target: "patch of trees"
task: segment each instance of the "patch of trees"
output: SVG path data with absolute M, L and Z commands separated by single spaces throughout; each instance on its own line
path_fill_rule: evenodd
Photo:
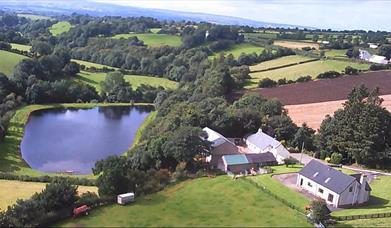
M 391 69 L 391 64 L 371 64 L 369 69 L 372 71 L 384 70 Z
M 73 207 L 78 204 L 78 201 L 85 201 L 86 196 L 90 198 L 92 193 L 84 194 L 81 200 L 77 193 L 77 186 L 74 185 L 66 179 L 59 179 L 46 185 L 45 189 L 38 193 L 36 193 L 29 199 L 24 200 L 20 199 L 13 206 L 9 206 L 7 210 L 3 212 L 0 212 L 0 227 L 34 227 L 47 226 L 54 223 L 71 216 L 72 214 Z
M 277 39 L 284 39 L 301 40 L 305 40 L 306 38 L 306 34 L 301 30 L 299 30 L 299 31 L 291 33 L 287 33 L 283 31 L 281 33 L 277 34 Z
M 378 49 L 378 55 L 384 56 L 388 59 L 391 59 L 391 44 L 383 44 L 385 45 L 381 45 Z
M 288 80 L 285 78 L 277 79 L 279 80 L 275 81 L 269 78 L 265 78 L 261 79 L 258 83 L 258 87 L 263 88 L 270 88 L 275 87 L 281 85 L 285 85 L 289 84 L 298 83 L 307 82 L 312 80 L 312 77 L 308 75 L 309 76 L 301 76 L 299 77 L 295 80 Z
M 366 87 L 362 86 L 358 88 L 354 88 L 348 96 L 348 100 L 344 103 L 343 108 L 335 112 L 333 117 L 328 116 L 322 123 L 320 130 L 320 146 L 322 157 L 329 156 L 333 153 L 337 153 L 342 154 L 344 163 L 356 163 L 376 168 L 389 167 L 391 151 L 391 113 L 381 106 L 382 100 L 379 96 L 379 90 L 376 89 L 370 92 Z
M 336 78 L 341 76 L 341 73 L 334 71 L 328 71 L 318 74 L 316 78 L 321 79 L 331 79 Z
M 264 49 L 258 56 L 256 53 L 246 54 L 243 53 L 238 57 L 237 62 L 238 65 L 253 65 L 253 64 L 262 62 L 274 59 L 280 57 L 292 55 L 295 55 L 295 53 L 292 49 L 288 48 L 280 47 L 276 47 L 274 48 L 268 48 Z

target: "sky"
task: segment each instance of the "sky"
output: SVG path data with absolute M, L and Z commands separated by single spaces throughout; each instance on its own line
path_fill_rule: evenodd
M 195 0 L 92 0 L 94 1 L 146 8 L 175 10 L 175 11 L 198 12 L 238 17 L 260 21 L 307 26 L 321 28 L 344 29 L 383 30 L 391 31 L 391 0 L 295 0 Z

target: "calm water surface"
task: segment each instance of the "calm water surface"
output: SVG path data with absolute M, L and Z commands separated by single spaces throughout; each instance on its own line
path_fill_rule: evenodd
M 21 145 L 21 150 L 24 160 L 34 169 L 49 172 L 57 172 L 72 171 L 82 174 L 89 174 L 96 161 L 103 159 L 110 155 L 119 155 L 125 152 L 131 145 L 137 130 L 148 115 L 152 111 L 151 107 L 116 107 L 98 107 L 90 109 L 52 109 L 33 112 L 25 128 L 25 132 Z

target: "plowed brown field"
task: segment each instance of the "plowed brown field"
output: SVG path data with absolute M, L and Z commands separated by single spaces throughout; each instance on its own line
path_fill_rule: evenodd
M 337 109 L 342 108 L 342 104 L 346 101 L 344 100 L 340 100 L 336 101 L 333 101 L 314 103 L 294 105 L 286 105 L 285 107 L 288 111 L 288 115 L 291 117 L 295 124 L 299 126 L 303 123 L 306 122 L 308 126 L 316 130 L 318 130 L 323 120 L 327 114 L 332 115 Z M 380 97 L 384 99 L 382 106 L 391 111 L 391 95 L 384 95 Z
M 347 76 L 335 79 L 329 79 L 319 80 L 303 83 L 292 84 L 273 88 L 267 88 L 247 90 L 241 91 L 239 95 L 250 92 L 256 92 L 268 97 L 272 97 L 276 98 L 286 105 L 315 103 L 320 102 L 331 101 L 344 100 L 353 87 L 357 87 L 363 84 L 370 89 L 372 89 L 379 86 L 381 95 L 391 94 L 391 71 L 380 71 L 365 73 L 355 76 Z

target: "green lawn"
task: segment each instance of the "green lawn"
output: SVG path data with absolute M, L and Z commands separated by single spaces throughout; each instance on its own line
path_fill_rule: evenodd
M 348 221 L 343 221 L 338 223 L 337 226 L 338 227 L 390 227 L 391 222 L 391 218 L 389 216 L 388 218 L 384 218 L 368 219 L 360 219 Z
M 0 71 L 8 76 L 10 75 L 17 63 L 23 59 L 27 58 L 25 56 L 6 51 L 0 50 Z
M 391 176 L 381 176 L 376 179 L 370 184 L 372 189 L 371 196 L 370 200 L 368 205 L 355 208 L 351 209 L 342 210 L 342 211 L 333 212 L 333 215 L 337 216 L 340 215 L 348 215 L 367 214 L 376 213 L 391 212 Z
M 131 75 L 125 75 L 125 80 L 129 82 L 131 85 L 133 89 L 135 89 L 142 84 L 150 85 L 151 86 L 155 87 L 162 86 L 169 89 L 174 89 L 177 87 L 177 83 L 164 78 L 153 77 L 149 76 Z M 99 83 L 105 79 L 106 75 L 107 74 L 102 72 L 98 73 L 92 73 L 84 71 L 81 71 L 78 75 L 77 79 L 93 86 L 98 90 L 96 91 L 100 91 L 100 87 Z
M 153 47 L 157 47 L 166 45 L 169 46 L 177 47 L 182 45 L 181 37 L 174 35 L 162 34 L 152 33 L 139 33 L 119 34 L 118 34 L 112 37 L 117 39 L 121 38 L 125 38 L 125 39 L 130 37 L 137 36 L 139 40 L 141 40 L 147 45 Z M 156 29 L 152 31 L 156 32 Z
M 250 180 L 255 182 L 271 191 L 277 195 L 282 198 L 304 211 L 304 207 L 309 204 L 310 204 L 310 200 L 304 196 L 299 193 L 292 190 L 283 184 L 279 181 L 271 177 L 272 175 L 276 174 L 287 173 L 298 172 L 304 166 L 300 165 L 296 165 L 288 168 L 284 166 L 276 166 L 272 167 L 273 169 L 273 174 L 260 175 L 253 177 L 249 177 Z
M 25 45 L 13 43 L 11 43 L 12 49 L 16 49 L 22 51 L 30 51 L 31 47 L 30 45 Z
M 4 142 L 0 143 L 0 172 L 7 172 L 12 173 L 18 175 L 39 176 L 46 175 L 58 176 L 59 174 L 48 173 L 44 173 L 37 170 L 31 169 L 28 165 L 23 159 L 21 155 L 20 148 L 20 144 L 22 140 L 24 132 L 24 127 L 28 120 L 30 113 L 34 111 L 43 109 L 60 108 L 66 108 L 70 107 L 77 108 L 90 108 L 98 106 L 124 106 L 130 104 L 120 103 L 102 103 L 98 104 L 86 103 L 81 103 L 79 104 L 65 104 L 43 105 L 32 105 L 26 106 L 18 110 L 10 121 L 10 125 L 6 136 Z M 93 175 L 70 175 L 77 177 L 96 178 Z M 145 104 L 135 104 L 138 105 L 147 105 Z
M 294 210 L 275 200 L 245 180 L 241 179 L 237 180 L 233 180 L 226 176 L 220 176 L 216 178 L 200 178 L 183 182 L 167 188 L 161 192 L 144 197 L 137 198 L 135 204 L 126 206 L 112 205 L 94 209 L 89 216 L 71 219 L 56 225 L 73 227 L 108 226 L 135 227 L 156 226 L 162 227 L 179 226 L 195 226 L 224 227 L 228 226 L 232 227 L 261 226 L 309 227 L 310 225 L 306 221 L 305 217 Z
M 247 39 L 251 40 L 252 39 L 276 39 L 277 37 L 277 33 L 267 32 L 259 32 L 255 33 L 244 33 L 244 37 Z
M 42 191 L 45 187 L 47 183 L 30 182 L 26 182 L 10 180 L 0 180 L 0 211 L 3 211 L 7 209 L 7 207 L 13 205 L 17 199 L 27 199 L 31 197 L 34 193 Z M 97 187 L 91 186 L 78 186 L 78 193 L 81 194 L 88 191 L 97 193 Z
M 278 69 L 268 71 L 252 73 L 250 75 L 252 79 L 250 79 L 250 83 L 245 88 L 252 88 L 256 87 L 259 80 L 267 77 L 276 80 L 283 78 L 290 79 L 294 80 L 301 76 L 311 75 L 314 79 L 317 75 L 326 71 L 331 71 L 331 70 L 340 72 L 344 70 L 346 66 L 350 66 L 362 70 L 368 70 L 370 65 L 371 64 L 342 61 L 334 60 L 323 60 L 319 61 L 316 61 Z
M 325 51 L 325 56 L 328 57 L 346 58 L 349 58 L 346 55 L 346 53 L 348 49 L 342 49 L 338 50 L 334 49 L 329 50 Z
M 314 58 L 312 58 L 304 56 L 296 55 L 292 55 L 290 56 L 286 56 L 271 60 L 263 62 L 260 63 L 256 65 L 250 66 L 250 71 L 256 71 L 265 70 L 269 68 L 276 67 L 284 66 L 290 64 L 298 63 L 304 61 L 310 60 Z
M 69 22 L 65 21 L 61 21 L 53 25 L 49 28 L 50 33 L 54 36 L 58 36 L 63 33 L 66 32 L 68 32 L 72 26 Z
M 109 66 L 96 63 L 80 60 L 73 59 L 70 61 L 73 61 L 81 65 L 84 65 L 89 68 L 91 67 L 95 67 L 97 69 L 101 69 L 105 67 L 109 69 L 114 69 L 116 70 L 120 68 L 117 68 Z
M 242 43 L 238 44 L 235 44 L 229 48 L 223 51 L 218 52 L 214 53 L 211 57 L 213 58 L 218 56 L 222 53 L 224 53 L 226 55 L 231 54 L 236 58 L 238 58 L 242 53 L 249 54 L 256 52 L 254 53 L 260 54 L 264 49 L 263 47 L 259 47 L 254 45 L 255 44 L 247 43 Z

